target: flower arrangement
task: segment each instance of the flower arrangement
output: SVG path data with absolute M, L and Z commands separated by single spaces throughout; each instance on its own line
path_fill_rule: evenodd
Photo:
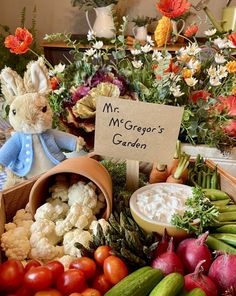
M 84 7 L 85 8 L 93 7 L 94 8 L 100 7 L 104 7 L 108 6 L 112 4 L 116 5 L 117 4 L 119 0 L 73 0 L 71 1 L 73 6 L 78 6 L 80 8 Z
M 206 144 L 224 151 L 236 146 L 236 74 L 236 61 L 233 55 L 236 45 L 236 33 L 226 32 L 220 32 L 213 28 L 205 32 L 207 41 L 203 44 L 198 44 L 194 36 L 196 32 L 195 24 L 186 30 L 184 37 L 188 43 L 172 55 L 165 47 L 161 52 L 155 46 L 154 40 L 148 35 L 145 45 L 136 41 L 130 49 L 126 43 L 125 32 L 128 21 L 124 16 L 118 35 L 111 40 L 111 46 L 104 46 L 103 41 L 96 38 L 93 32 L 89 31 L 87 37 L 90 48 L 82 52 L 79 48 L 79 43 L 71 40 L 70 34 L 55 34 L 44 37 L 48 40 L 62 39 L 73 46 L 74 60 L 71 64 L 62 69 L 62 65 L 51 71 L 52 91 L 50 95 L 50 103 L 55 115 L 55 124 L 60 127 L 85 138 L 88 149 L 92 149 L 95 126 L 96 104 L 96 97 L 100 95 L 177 106 L 184 106 L 185 109 L 179 137 L 182 142 L 188 142 L 194 145 L 199 144 Z M 189 7 L 188 1 L 161 0 L 158 7 L 165 13 L 166 2 L 171 9 L 166 10 L 174 17 L 178 17 L 185 13 Z

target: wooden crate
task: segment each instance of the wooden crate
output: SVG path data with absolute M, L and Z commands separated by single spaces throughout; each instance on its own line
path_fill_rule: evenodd
M 30 191 L 37 178 L 33 178 L 33 179 L 20 183 L 12 188 L 7 190 L 2 191 L 0 194 L 0 238 L 4 230 L 4 224 L 12 221 L 12 217 L 13 218 L 17 210 L 24 208 L 28 202 L 29 196 Z M 236 203 L 236 178 L 227 173 L 223 169 L 218 166 L 218 171 L 220 175 L 221 182 L 221 186 L 222 190 L 228 193 Z M 140 163 L 140 171 L 149 172 L 151 168 L 151 164 L 144 163 Z M 207 160 L 206 162 L 208 166 L 213 167 L 216 165 L 213 161 Z M 98 157 L 92 156 L 95 158 L 99 159 Z M 0 260 L 1 263 L 1 257 Z

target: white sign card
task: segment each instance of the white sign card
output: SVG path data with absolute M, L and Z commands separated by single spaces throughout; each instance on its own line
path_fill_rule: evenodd
M 153 162 L 155 161 L 159 163 L 166 164 L 170 163 L 173 157 L 180 128 L 184 108 L 136 101 L 104 97 L 98 97 L 96 100 L 96 108 L 95 153 L 122 159 L 126 159 Z

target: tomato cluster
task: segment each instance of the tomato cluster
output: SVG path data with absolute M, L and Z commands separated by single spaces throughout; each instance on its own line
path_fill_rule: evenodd
M 84 257 L 78 258 L 71 262 L 69 269 L 65 270 L 63 265 L 58 261 L 52 261 L 44 265 L 35 260 L 32 260 L 27 263 L 25 268 L 19 260 L 10 259 L 0 265 L 0 295 L 9 296 L 100 296 L 106 293 L 109 289 L 123 278 L 128 275 L 128 269 L 125 263 L 118 257 L 110 254 L 111 248 L 108 246 L 100 246 L 95 251 L 94 258 Z

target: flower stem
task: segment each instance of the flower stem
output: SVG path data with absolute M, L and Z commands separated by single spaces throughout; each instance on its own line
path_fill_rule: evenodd
M 29 48 L 30 53 L 31 52 L 38 57 L 38 58 L 43 57 L 44 60 L 46 65 L 51 69 L 53 69 L 53 67 L 51 63 L 46 59 L 44 55 L 42 56 L 37 53 L 33 50 Z

